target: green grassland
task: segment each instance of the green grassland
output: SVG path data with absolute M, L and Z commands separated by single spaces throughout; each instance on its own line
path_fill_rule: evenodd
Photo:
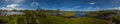
M 28 16 L 19 16 L 15 15 L 17 16 L 6 16 L 0 17 L 0 19 L 4 21 L 5 23 L 6 24 L 107 24 L 107 21 L 105 20 L 93 18 L 86 17 L 74 18 L 67 18 L 55 16 L 51 16 L 41 17 L 33 18 L 32 16 L 26 17 Z
M 92 16 L 96 16 L 103 15 L 101 16 L 109 14 L 116 14 L 112 12 L 113 13 L 108 12 L 104 12 L 94 13 L 88 13 L 86 16 L 82 17 L 70 18 L 76 15 L 75 14 L 74 12 L 66 12 L 60 15 L 57 13 L 61 12 L 58 10 L 54 11 L 50 10 L 42 11 L 44 10 L 39 10 L 31 11 L 26 10 L 22 11 L 19 11 L 25 13 L 21 15 L 14 15 L 4 16 L 0 16 L 0 24 L 108 24 L 108 21 L 103 19 L 95 18 L 89 17 Z M 56 13 L 57 15 L 57 16 L 45 14 L 42 13 Z M 120 17 L 116 15 L 115 17 L 114 15 L 114 19 L 118 20 L 119 22 L 120 18 Z

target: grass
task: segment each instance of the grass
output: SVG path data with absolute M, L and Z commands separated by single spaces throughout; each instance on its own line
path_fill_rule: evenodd
M 69 21 L 67 22 L 71 21 L 70 22 L 69 24 L 107 24 L 107 21 L 105 20 L 98 19 L 94 18 L 84 17 L 79 17 L 81 18 L 76 18 L 68 19 Z
M 67 18 L 56 16 L 49 16 L 49 15 L 45 17 L 38 17 L 35 19 L 32 18 L 32 16 L 21 16 L 23 15 L 19 16 L 21 15 L 16 16 L 18 15 L 15 15 L 11 16 L 1 16 L 0 19 L 7 21 L 7 23 L 5 24 L 30 24 L 28 23 L 32 24 L 107 24 L 107 21 L 105 20 L 93 18 L 86 17 L 74 18 Z M 39 23 L 37 23 L 36 19 L 37 20 L 38 20 Z M 34 20 L 35 20 L 35 21 L 34 22 Z
M 120 16 L 114 16 L 115 18 L 116 19 L 120 21 Z

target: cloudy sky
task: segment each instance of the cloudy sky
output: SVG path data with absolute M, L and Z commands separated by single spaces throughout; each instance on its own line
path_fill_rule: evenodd
M 116 9 L 120 10 L 120 0 L 0 0 L 0 9 L 5 10 L 13 10 L 14 9 L 19 10 L 23 10 L 27 9 L 34 10 L 38 8 L 36 7 L 40 7 L 41 9 L 50 10 L 55 10 L 59 9 L 63 11 L 89 11 L 93 10 L 91 11 L 98 10 L 103 10 L 112 9 Z

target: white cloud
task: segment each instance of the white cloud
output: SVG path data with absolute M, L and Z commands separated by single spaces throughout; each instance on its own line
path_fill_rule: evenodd
M 96 11 L 101 9 L 98 7 L 93 8 L 95 7 L 88 7 L 87 10 L 90 11 Z
M 96 3 L 94 2 L 89 3 L 92 5 Z
M 110 10 L 117 9 L 115 8 L 107 8 Z
M 89 7 L 86 9 L 92 9 L 94 7 Z
M 6 6 L 6 7 L 10 8 L 14 8 L 20 5 L 16 4 L 11 4 Z
M 107 8 L 110 10 L 120 10 L 120 7 L 115 7 L 117 8 Z
M 1 8 L 0 9 L 3 10 L 12 10 L 14 9 L 3 7 Z
M 66 7 L 62 7 L 60 8 L 64 8 Z
M 0 9 L 2 10 L 6 10 L 10 11 L 15 9 L 16 10 L 26 10 L 22 8 L 11 8 L 3 7 L 1 8 Z
M 13 3 L 11 4 L 10 4 L 5 7 L 0 8 L 0 9 L 5 10 L 15 10 L 13 9 L 20 10 L 25 10 L 21 8 L 16 8 L 20 5 L 17 3 L 20 3 L 24 1 L 25 0 L 6 0 L 4 1 L 11 2 Z
M 25 8 L 15 8 L 13 9 L 20 10 L 25 10 Z
M 9 10 L 10 11 L 15 9 L 16 10 L 25 10 L 22 8 L 18 8 L 16 7 L 20 5 L 18 4 L 11 4 L 9 5 L 8 5 L 5 7 L 0 8 L 2 10 Z
M 80 8 L 80 6 L 76 6 L 73 8 Z
M 64 11 L 75 11 L 71 8 L 66 8 L 68 9 L 64 9 Z
M 96 10 L 99 10 L 101 8 L 97 7 L 96 6 Z
M 36 2 L 32 2 L 31 5 L 32 6 L 38 6 L 40 4 Z

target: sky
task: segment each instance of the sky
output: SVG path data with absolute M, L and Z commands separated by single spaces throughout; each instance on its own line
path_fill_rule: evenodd
M 91 11 L 102 10 L 115 9 L 120 10 L 120 0 L 0 0 L 0 9 L 5 10 L 15 10 L 13 9 L 20 10 L 26 10 L 26 9 L 30 10 L 34 10 L 38 8 L 39 6 L 41 9 L 48 10 L 58 10 L 58 9 L 62 11 Z

